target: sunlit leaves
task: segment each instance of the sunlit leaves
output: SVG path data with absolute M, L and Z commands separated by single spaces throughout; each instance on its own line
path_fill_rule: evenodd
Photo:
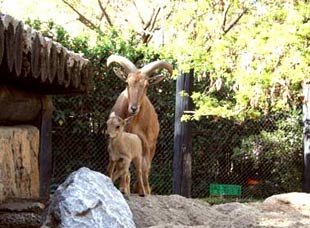
M 221 20 L 224 12 L 219 5 L 213 4 L 209 1 L 190 1 L 180 5 L 172 22 L 175 31 L 174 40 L 167 48 L 171 51 L 178 62 L 179 69 L 184 71 L 194 68 L 196 77 L 204 79 L 200 75 L 207 75 L 209 84 L 199 92 L 194 93 L 192 97 L 196 106 L 195 114 L 191 117 L 197 119 L 205 115 L 212 115 L 230 118 L 242 119 L 247 118 L 256 118 L 263 114 L 280 110 L 290 110 L 298 107 L 300 100 L 302 83 L 310 77 L 310 50 L 310 24 L 309 15 L 310 7 L 300 1 L 297 6 L 279 1 L 259 1 L 246 6 L 241 4 L 237 5 L 232 2 L 227 20 L 231 21 L 236 14 L 244 7 L 249 7 L 246 15 L 224 36 L 220 33 Z

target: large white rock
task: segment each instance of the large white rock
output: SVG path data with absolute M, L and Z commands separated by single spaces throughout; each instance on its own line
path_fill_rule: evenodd
M 72 173 L 63 184 L 61 184 L 55 192 L 50 205 L 46 221 L 44 224 L 47 227 L 76 228 L 131 228 L 135 227 L 132 213 L 126 201 L 120 191 L 116 188 L 114 186 L 110 179 L 101 173 L 93 171 L 87 168 L 80 168 L 79 170 Z
M 297 192 L 292 192 L 290 193 L 274 195 L 266 199 L 265 198 L 264 204 L 277 205 L 282 205 L 287 206 L 287 208 L 293 209 L 299 211 L 304 214 L 309 215 L 310 215 L 310 195 L 309 193 Z

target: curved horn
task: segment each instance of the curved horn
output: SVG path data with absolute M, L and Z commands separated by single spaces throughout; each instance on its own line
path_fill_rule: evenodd
M 141 73 L 143 73 L 147 75 L 148 76 L 154 72 L 155 70 L 160 69 L 165 69 L 169 71 L 170 75 L 172 75 L 173 69 L 172 65 L 164 61 L 159 60 L 150 63 L 146 65 L 141 69 Z
M 107 62 L 107 66 L 108 68 L 111 63 L 115 62 L 119 64 L 123 67 L 127 74 L 134 72 L 136 72 L 138 70 L 134 64 L 128 59 L 122 56 L 116 55 L 112 55 L 108 57 Z

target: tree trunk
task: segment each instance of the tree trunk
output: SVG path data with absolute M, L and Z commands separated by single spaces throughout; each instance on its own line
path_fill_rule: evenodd
M 186 197 L 191 197 L 191 172 L 192 134 L 192 127 L 190 122 L 181 122 L 181 118 L 185 110 L 192 110 L 192 102 L 190 96 L 192 91 L 193 81 L 193 70 L 191 70 L 190 73 L 182 73 L 178 76 L 177 80 L 176 91 L 176 101 L 175 122 L 174 145 L 173 172 L 173 194 L 179 194 Z M 188 92 L 189 96 L 181 96 L 180 93 L 182 91 Z
M 304 166 L 303 187 L 303 191 L 309 193 L 310 193 L 310 84 L 305 84 L 304 87 L 304 99 L 303 112 L 304 132 L 303 141 L 304 139 Z

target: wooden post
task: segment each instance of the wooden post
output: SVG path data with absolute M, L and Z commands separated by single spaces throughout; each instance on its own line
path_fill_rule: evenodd
M 40 154 L 39 159 L 40 159 L 39 163 L 40 175 L 40 198 L 45 199 L 49 199 L 49 192 L 50 182 L 52 174 L 52 149 L 51 145 L 52 123 L 52 115 L 53 107 L 51 99 L 47 95 L 42 98 L 42 109 L 40 129 Z
M 181 118 L 185 110 L 192 110 L 192 99 L 188 96 L 181 96 L 179 92 L 184 91 L 191 96 L 193 84 L 193 75 L 194 71 L 192 70 L 188 73 L 182 73 L 178 76 L 176 84 L 176 101 L 175 120 L 174 143 L 173 171 L 173 193 L 181 195 L 187 197 L 191 197 L 191 162 L 192 140 L 192 127 L 190 122 L 181 122 Z
M 303 187 L 303 191 L 309 193 L 310 193 L 310 83 L 306 83 L 304 86 L 304 97 L 303 112 L 304 134 L 303 138 L 304 142 L 304 166 Z

